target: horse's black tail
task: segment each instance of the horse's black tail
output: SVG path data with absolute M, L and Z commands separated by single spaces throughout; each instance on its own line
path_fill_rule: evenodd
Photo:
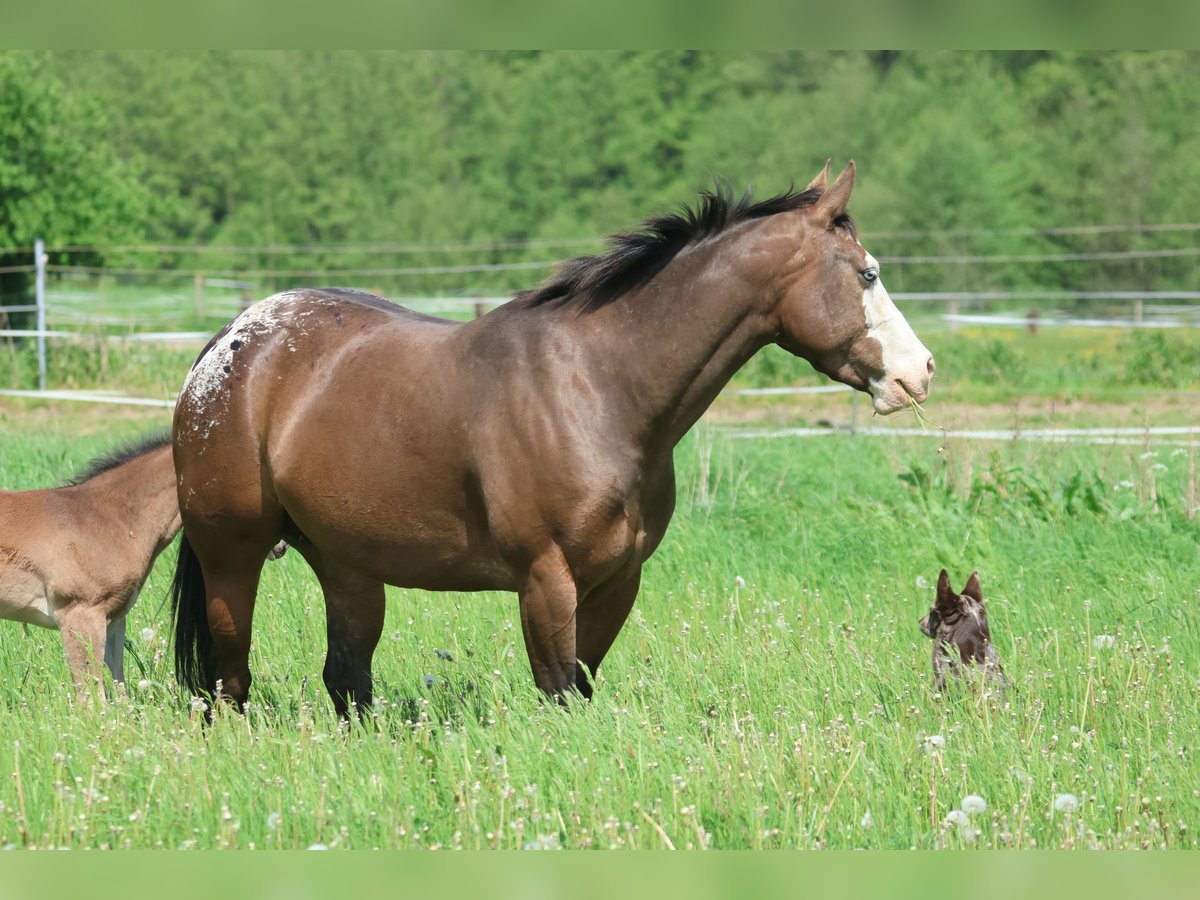
M 207 696 L 214 688 L 208 683 L 207 666 L 213 639 L 208 625 L 205 583 L 199 561 L 186 536 L 182 533 L 177 564 L 171 591 L 172 613 L 175 625 L 175 668 L 177 681 L 194 696 Z

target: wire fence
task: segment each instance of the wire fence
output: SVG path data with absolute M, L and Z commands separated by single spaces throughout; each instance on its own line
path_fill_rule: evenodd
M 66 244 L 46 246 L 38 257 L 33 247 L 0 247 L 0 291 L 0 343 L 33 339 L 39 343 L 40 387 L 45 387 L 45 344 L 100 340 L 110 343 L 202 343 L 224 323 L 257 300 L 279 289 L 330 284 L 369 290 L 423 313 L 464 319 L 483 314 L 547 274 L 569 253 L 601 251 L 605 239 L 586 236 L 481 240 L 191 246 L 165 243 L 133 245 Z M 1053 328 L 1190 329 L 1200 327 L 1200 245 L 1200 223 L 1105 223 L 1062 226 L 864 232 L 864 242 L 877 242 L 892 296 L 907 314 L 935 319 L 948 328 Z M 3 287 L 19 277 L 37 278 L 43 302 L 32 302 L 31 291 Z

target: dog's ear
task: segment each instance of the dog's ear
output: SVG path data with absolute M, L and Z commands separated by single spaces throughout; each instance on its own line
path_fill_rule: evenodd
M 936 597 L 934 608 L 940 610 L 947 611 L 955 609 L 959 604 L 959 597 L 951 588 L 946 570 L 942 569 L 938 578 Z
M 937 633 L 937 629 L 940 622 L 940 616 L 935 608 L 919 621 L 919 628 L 928 638 L 935 638 Z
M 973 571 L 963 589 L 962 594 L 973 599 L 978 603 L 983 604 L 983 600 L 978 571 Z

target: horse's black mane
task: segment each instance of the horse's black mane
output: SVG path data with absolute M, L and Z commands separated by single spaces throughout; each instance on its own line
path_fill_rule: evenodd
M 82 472 L 67 482 L 65 486 L 73 486 L 81 484 L 99 475 L 109 471 L 145 454 L 170 444 L 171 438 L 169 433 L 157 433 L 127 444 L 119 446 L 106 454 L 89 462 Z
M 701 191 L 697 207 L 682 204 L 678 213 L 649 219 L 637 230 L 615 235 L 609 239 L 610 250 L 600 255 L 579 257 L 563 262 L 553 276 L 537 288 L 518 293 L 516 298 L 532 305 L 578 302 L 585 311 L 598 308 L 648 281 L 664 268 L 685 247 L 722 232 L 739 223 L 809 206 L 815 203 L 823 192 L 818 188 L 797 191 L 793 188 L 779 195 L 757 202 L 753 201 L 750 189 L 737 200 L 727 182 L 718 180 L 713 191 Z M 857 233 L 853 220 L 844 213 L 832 223 L 856 239 Z

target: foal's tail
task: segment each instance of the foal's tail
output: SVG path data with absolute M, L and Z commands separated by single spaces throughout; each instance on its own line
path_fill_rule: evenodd
M 213 686 L 208 683 L 207 665 L 213 640 L 208 625 L 205 583 L 199 561 L 184 533 L 180 542 L 179 555 L 171 591 L 172 613 L 175 624 L 175 668 L 177 681 L 194 696 L 204 696 L 212 691 Z

